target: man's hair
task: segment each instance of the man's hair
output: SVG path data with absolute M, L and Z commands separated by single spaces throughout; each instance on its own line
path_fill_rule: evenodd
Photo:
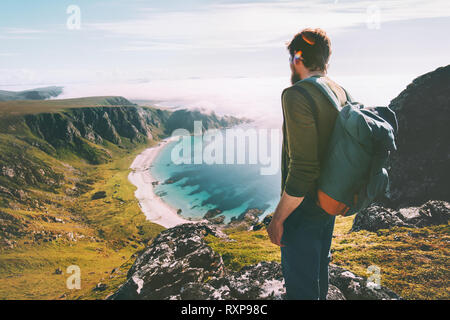
M 315 29 L 308 28 L 295 35 L 287 47 L 292 58 L 297 52 L 301 51 L 301 55 L 305 67 L 312 71 L 325 71 L 327 70 L 329 58 L 331 54 L 331 42 L 325 31 L 319 28 Z

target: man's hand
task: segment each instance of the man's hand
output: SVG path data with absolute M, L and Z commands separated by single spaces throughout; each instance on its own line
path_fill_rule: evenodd
M 268 234 L 271 241 L 273 243 L 281 247 L 285 246 L 280 242 L 284 231 L 283 223 L 276 219 L 272 219 L 267 229 Z
M 284 191 L 283 190 L 282 196 L 278 205 L 273 215 L 273 217 L 267 229 L 268 234 L 270 238 L 271 242 L 281 247 L 286 246 L 281 243 L 282 234 L 284 230 L 283 223 L 292 212 L 296 208 L 300 205 L 304 198 L 291 196 Z

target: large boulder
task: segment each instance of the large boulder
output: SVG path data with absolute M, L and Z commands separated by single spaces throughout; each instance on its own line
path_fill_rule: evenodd
M 115 299 L 168 299 L 178 296 L 185 286 L 199 284 L 214 276 L 224 276 L 224 267 L 222 257 L 211 249 L 204 240 L 204 236 L 210 234 L 221 237 L 226 237 L 220 231 L 203 223 L 196 224 L 186 223 L 161 232 L 151 245 L 140 254 L 128 273 L 128 281 L 110 298 Z
M 391 194 L 390 200 L 385 200 L 384 205 L 388 207 L 395 208 L 418 206 L 429 200 L 439 200 L 450 201 L 450 173 L 448 169 L 450 154 L 450 145 L 447 140 L 450 135 L 450 127 L 447 122 L 450 117 L 450 64 L 416 78 L 400 95 L 391 101 L 389 107 L 396 112 L 399 127 L 397 141 L 398 150 L 392 154 L 389 173 Z
M 353 300 L 397 300 L 402 298 L 389 289 L 380 285 L 358 276 L 347 270 L 331 264 L 329 269 L 330 277 L 330 283 L 334 286 L 339 289 L 346 299 Z
M 398 210 L 387 208 L 377 205 L 373 205 L 363 210 L 357 214 L 354 220 L 351 231 L 355 231 L 366 230 L 374 232 L 380 229 L 388 229 L 396 226 L 401 227 L 422 227 L 443 224 L 447 224 L 450 217 L 450 204 L 445 201 L 432 200 L 419 207 L 414 207 L 402 208 Z
M 396 226 L 401 226 L 399 227 L 407 226 L 403 220 L 399 216 L 399 212 L 395 210 L 376 205 L 373 205 L 361 211 L 355 216 L 352 227 L 351 231 L 356 231 L 365 230 L 374 232 L 380 229 L 387 229 Z
M 279 263 L 274 262 L 262 262 L 256 265 L 247 266 L 236 272 L 229 272 L 221 277 L 215 277 L 211 279 L 204 285 L 196 285 L 185 287 L 178 297 L 180 299 L 218 299 L 222 300 L 249 299 L 253 300 L 270 299 L 281 300 L 285 294 L 284 283 Z
M 249 209 L 248 209 L 237 217 L 232 217 L 231 220 L 226 227 L 227 228 L 237 228 L 251 230 L 251 229 L 255 230 L 254 227 L 259 224 L 259 216 L 264 212 L 260 209 L 256 208 L 251 208 Z
M 247 266 L 236 272 L 226 270 L 220 255 L 212 250 L 203 239 L 208 234 L 223 238 L 228 239 L 217 227 L 204 223 L 193 223 L 180 225 L 162 232 L 153 242 L 150 246 L 141 253 L 128 273 L 127 280 L 109 299 L 220 299 L 228 300 L 241 299 L 274 299 L 279 300 L 285 297 L 284 281 L 280 264 L 275 262 L 261 262 L 255 265 Z M 337 300 L 350 299 L 398 299 L 399 297 L 384 287 L 374 288 L 365 278 L 359 277 L 344 269 L 331 265 L 330 270 L 330 286 L 327 299 Z

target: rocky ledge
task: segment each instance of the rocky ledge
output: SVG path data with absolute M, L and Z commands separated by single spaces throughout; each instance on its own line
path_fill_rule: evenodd
M 216 227 L 205 223 L 195 224 L 184 224 L 161 232 L 149 247 L 139 254 L 134 264 L 128 273 L 127 280 L 109 299 L 117 300 L 122 299 L 241 299 L 283 299 L 285 295 L 284 283 L 280 264 L 275 262 L 261 262 L 255 265 L 247 266 L 237 272 L 233 272 L 225 268 L 221 255 L 208 246 L 204 239 L 207 234 L 222 238 L 226 241 L 232 241 Z M 330 265 L 330 286 L 327 299 L 333 300 L 356 299 L 401 299 L 398 295 L 384 287 L 376 288 L 375 284 L 369 282 L 365 279 L 335 265 Z
M 380 229 L 388 229 L 396 226 L 401 227 L 416 227 L 416 228 L 434 225 L 447 224 L 450 217 L 450 204 L 445 201 L 432 200 L 419 207 L 414 207 L 402 208 L 398 210 L 383 207 L 378 205 L 374 205 L 368 208 L 363 210 L 356 215 L 351 231 L 367 230 L 374 232 Z

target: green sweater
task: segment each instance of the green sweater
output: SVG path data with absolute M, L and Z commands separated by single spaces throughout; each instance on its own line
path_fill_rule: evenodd
M 288 195 L 299 197 L 304 197 L 307 193 L 315 191 L 320 172 L 321 164 L 330 139 L 338 112 L 332 105 L 324 94 L 319 91 L 313 84 L 301 82 L 296 84 L 305 88 L 310 94 L 316 103 L 317 109 L 318 122 L 316 125 L 311 107 L 304 96 L 299 92 L 291 87 L 284 90 L 282 94 L 283 124 L 283 139 L 281 165 L 281 195 L 285 190 Z M 328 77 L 324 77 L 324 79 L 331 89 L 337 95 L 343 107 L 346 100 L 345 91 Z

